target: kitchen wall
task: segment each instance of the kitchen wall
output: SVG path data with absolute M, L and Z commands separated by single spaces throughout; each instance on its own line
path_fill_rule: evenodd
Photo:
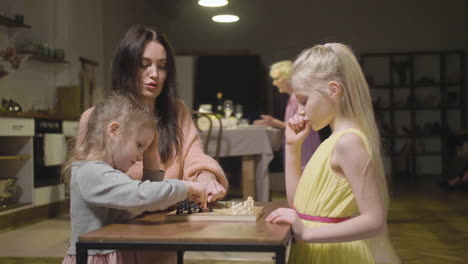
M 61 48 L 65 50 L 66 59 L 70 64 L 53 64 L 29 60 L 25 60 L 18 70 L 0 79 L 0 96 L 8 99 L 11 98 L 19 103 L 25 111 L 33 107 L 37 109 L 44 109 L 53 108 L 55 103 L 55 87 L 62 85 L 79 85 L 79 73 L 81 65 L 78 59 L 81 56 L 98 62 L 101 66 L 96 69 L 96 99 L 101 97 L 104 80 L 103 75 L 103 54 L 102 17 L 102 1 L 86 0 L 1 0 L 0 5 L 0 11 L 2 15 L 13 16 L 17 14 L 24 14 L 24 23 L 29 25 L 33 28 L 17 30 L 15 38 L 8 39 L 8 29 L 0 25 L 0 49 L 17 44 L 28 42 L 46 44 L 51 48 Z

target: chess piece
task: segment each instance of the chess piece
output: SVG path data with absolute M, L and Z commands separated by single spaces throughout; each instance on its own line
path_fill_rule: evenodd
M 180 203 L 177 204 L 176 214 L 178 215 L 183 214 L 183 212 L 182 207 Z
M 255 209 L 254 202 L 253 198 L 249 196 L 247 200 L 243 202 L 237 203 L 239 204 L 234 203 L 232 204 L 231 209 L 232 214 L 237 215 L 242 215 L 251 214 L 253 213 Z

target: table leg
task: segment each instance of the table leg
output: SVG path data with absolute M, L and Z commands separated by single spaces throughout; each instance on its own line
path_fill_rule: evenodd
M 178 250 L 180 251 L 177 251 L 177 264 L 183 264 L 184 260 L 184 253 L 186 252 L 182 251 Z
M 256 186 L 255 177 L 255 156 L 253 155 L 244 155 L 246 156 L 242 156 L 242 190 L 243 198 L 246 199 L 250 196 L 252 196 L 255 200 L 255 190 Z
M 77 244 L 76 242 L 76 252 L 77 264 L 86 264 L 87 262 L 88 255 L 87 248 L 83 248 L 83 245 L 80 245 L 79 241 Z
M 284 264 L 285 262 L 285 248 L 280 248 L 275 251 L 275 263 L 278 264 Z

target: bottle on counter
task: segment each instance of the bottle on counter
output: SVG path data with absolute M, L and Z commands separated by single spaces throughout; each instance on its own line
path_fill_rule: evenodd
M 215 112 L 217 114 L 223 115 L 224 114 L 223 111 L 223 103 L 222 99 L 223 95 L 221 92 L 218 92 L 216 96 L 217 98 L 217 100 Z

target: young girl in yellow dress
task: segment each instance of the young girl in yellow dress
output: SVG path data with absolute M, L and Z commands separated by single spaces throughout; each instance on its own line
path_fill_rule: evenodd
M 380 141 L 372 107 L 370 93 L 362 71 L 353 52 L 345 45 L 337 43 L 328 43 L 324 45 L 317 45 L 301 53 L 295 62 L 291 79 L 291 83 L 302 110 L 288 121 L 286 128 L 285 167 L 287 198 L 291 209 L 281 208 L 274 211 L 266 218 L 266 222 L 291 224 L 296 240 L 291 249 L 289 263 L 328 263 L 333 264 L 348 263 L 364 264 L 371 263 L 387 264 L 401 263 L 388 238 L 387 231 L 388 192 L 382 158 Z M 331 136 L 320 145 L 306 166 L 301 177 L 301 144 L 311 130 L 319 130 L 329 124 L 332 130 Z

